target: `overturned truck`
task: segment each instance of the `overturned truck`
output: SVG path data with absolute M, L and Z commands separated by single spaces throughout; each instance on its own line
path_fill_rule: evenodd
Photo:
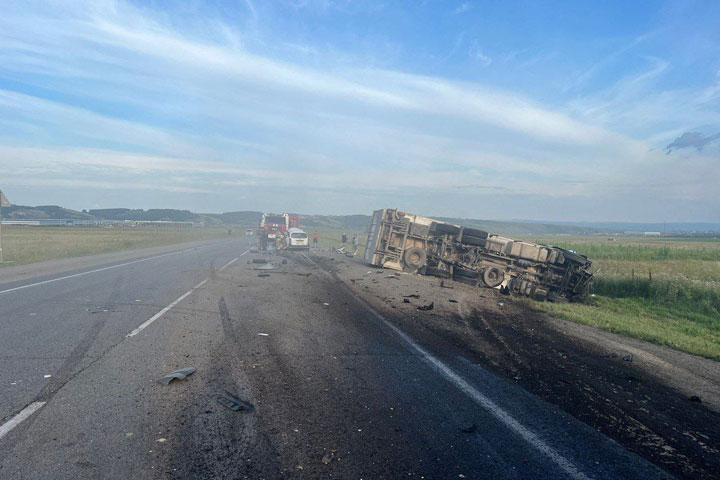
M 467 284 L 501 289 L 506 292 L 539 300 L 570 301 L 581 299 L 588 291 L 592 283 L 591 263 L 586 257 L 564 249 L 515 240 L 479 230 L 402 212 L 394 209 L 384 209 L 373 212 L 364 259 L 369 264 L 380 267 L 446 278 Z

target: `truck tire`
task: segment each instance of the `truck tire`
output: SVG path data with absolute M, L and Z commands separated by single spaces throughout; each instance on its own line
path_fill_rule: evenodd
M 505 279 L 504 274 L 499 268 L 495 267 L 488 267 L 483 270 L 482 279 L 485 285 L 489 287 L 494 288 L 502 284 Z
M 484 247 L 486 244 L 486 240 L 487 239 L 463 234 L 461 241 L 462 244 L 472 246 Z
M 442 235 L 445 234 L 449 234 L 453 235 L 457 234 L 461 230 L 457 226 L 449 224 L 438 223 L 434 223 L 431 228 L 431 232 Z
M 414 271 L 418 270 L 427 264 L 427 255 L 425 251 L 420 248 L 416 247 L 411 247 L 404 252 L 403 257 L 404 262 L 407 268 Z
M 487 239 L 488 235 L 488 232 L 482 230 L 470 228 L 464 228 L 463 231 L 463 237 L 468 236 L 476 237 L 484 239 Z

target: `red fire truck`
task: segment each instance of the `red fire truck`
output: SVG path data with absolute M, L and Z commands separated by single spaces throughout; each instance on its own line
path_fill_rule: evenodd
M 299 215 L 285 213 L 281 214 L 264 213 L 261 220 L 259 230 L 259 242 L 261 246 L 267 245 L 268 242 L 274 242 L 278 234 L 285 234 L 289 228 L 299 228 Z

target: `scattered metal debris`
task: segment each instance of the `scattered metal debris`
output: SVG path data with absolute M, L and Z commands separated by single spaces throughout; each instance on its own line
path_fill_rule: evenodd
M 187 377 L 193 374 L 197 369 L 193 367 L 188 367 L 173 372 L 159 379 L 158 378 L 158 382 L 167 386 L 174 380 L 183 380 Z
M 256 334 L 259 336 L 269 336 L 269 334 L 267 333 L 261 333 L 263 332 Z
M 417 310 L 420 311 L 429 311 L 434 309 L 434 302 L 431 302 L 430 304 L 423 306 L 421 306 L 417 307 Z
M 476 432 L 478 427 L 477 428 L 477 424 L 474 423 L 470 425 L 467 425 L 461 428 L 461 432 L 467 434 L 471 434 Z
M 259 267 L 255 267 L 254 270 L 274 270 L 278 268 L 279 267 L 277 267 L 271 263 L 267 263 Z
M 218 403 L 234 411 L 242 411 L 247 413 L 251 413 L 254 409 L 254 406 L 252 404 L 243 401 L 237 397 L 227 392 L 219 396 L 215 399 Z

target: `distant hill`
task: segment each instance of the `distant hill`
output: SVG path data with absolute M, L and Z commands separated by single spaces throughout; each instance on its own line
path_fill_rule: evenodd
M 4 207 L 2 211 L 3 218 L 20 220 L 27 219 L 61 219 L 84 220 L 92 220 L 96 218 L 91 215 L 57 206 L 30 206 L 14 205 L 9 207 Z
M 195 213 L 188 210 L 164 209 L 137 209 L 121 208 L 93 209 L 81 212 L 57 206 L 29 206 L 16 205 L 3 208 L 4 219 L 19 220 L 29 219 L 114 220 L 203 222 L 207 225 L 226 225 L 257 226 L 263 214 L 258 211 L 240 211 L 221 213 Z M 651 231 L 672 233 L 713 232 L 720 232 L 720 223 L 666 223 L 590 222 L 546 222 L 519 220 L 505 221 L 438 217 L 439 220 L 484 230 L 493 233 L 512 236 L 554 234 L 584 235 L 621 233 L 628 231 L 642 232 Z M 301 226 L 312 228 L 323 228 L 344 229 L 356 231 L 366 229 L 370 223 L 371 215 L 301 215 L 300 220 Z

